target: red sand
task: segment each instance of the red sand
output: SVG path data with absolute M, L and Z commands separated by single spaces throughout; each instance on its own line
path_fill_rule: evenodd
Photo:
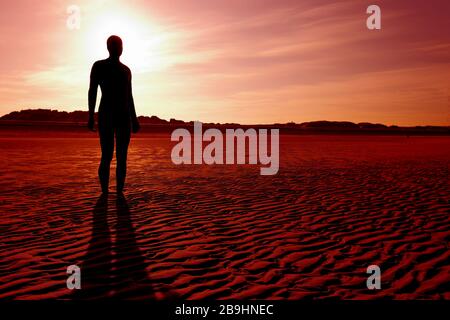
M 229 298 L 288 299 L 334 297 L 349 299 L 396 298 L 450 298 L 450 190 L 449 185 L 450 137 L 324 136 L 281 136 L 280 172 L 275 176 L 259 176 L 259 165 L 231 166 L 174 166 L 170 160 L 171 144 L 167 136 L 142 136 L 133 140 L 130 149 L 126 195 L 126 203 L 118 201 L 115 194 L 111 194 L 106 204 L 97 200 L 100 194 L 96 174 L 99 157 L 98 139 L 58 135 L 57 139 L 38 136 L 32 138 L 8 137 L 3 133 L 0 143 L 0 298 L 32 299 L 53 298 L 93 298 L 110 297 L 133 298 Z M 72 292 L 66 288 L 66 267 L 75 264 L 82 268 L 82 290 Z M 366 267 L 375 263 L 381 267 L 382 290 L 374 291 L 366 289 Z

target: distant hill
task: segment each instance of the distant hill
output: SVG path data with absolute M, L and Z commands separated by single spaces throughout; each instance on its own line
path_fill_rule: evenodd
M 70 112 L 47 109 L 26 109 L 28 110 L 15 111 L 1 117 L 0 120 L 28 121 L 38 121 L 55 122 L 78 123 L 85 123 L 88 118 L 88 111 L 76 111 Z M 141 123 L 146 124 L 167 124 L 170 122 L 160 118 L 156 116 L 140 116 L 139 119 Z M 176 121 L 178 120 L 171 119 L 171 121 Z M 97 114 L 94 115 L 97 117 Z
M 86 122 L 87 112 L 83 111 L 76 111 L 70 112 L 54 110 L 46 109 L 26 109 L 28 110 L 15 111 L 5 115 L 0 118 L 0 120 L 30 121 L 40 121 L 63 122 Z
M 386 134 L 404 134 L 408 135 L 413 134 L 429 134 L 450 135 L 450 127 L 438 126 L 420 126 L 410 127 L 388 126 L 379 123 L 375 124 L 366 122 L 356 123 L 345 121 L 323 121 L 317 121 L 298 123 L 293 122 L 283 123 L 277 123 L 265 125 L 241 125 L 237 123 L 205 123 L 204 127 L 233 128 L 239 127 L 246 128 L 252 127 L 257 128 L 278 128 L 282 129 L 284 133 L 325 133 Z M 88 118 L 88 111 L 76 111 L 70 112 L 47 109 L 25 109 L 27 110 L 15 111 L 0 117 L 0 125 L 13 125 L 42 126 L 44 122 L 46 127 L 55 125 L 62 126 L 85 126 Z M 174 126 L 180 126 L 189 128 L 194 123 L 175 119 L 165 120 L 153 115 L 154 116 L 138 116 L 139 120 L 143 127 L 154 126 L 168 130 Z

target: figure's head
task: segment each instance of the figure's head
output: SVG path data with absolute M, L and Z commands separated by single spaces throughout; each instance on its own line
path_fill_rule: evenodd
M 107 40 L 107 48 L 111 57 L 117 58 L 121 56 L 123 49 L 123 47 L 121 38 L 115 35 L 111 35 Z

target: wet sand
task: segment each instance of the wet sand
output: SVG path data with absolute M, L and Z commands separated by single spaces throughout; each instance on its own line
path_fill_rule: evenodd
M 171 142 L 167 135 L 138 135 L 130 145 L 127 183 L 123 198 L 112 193 L 106 198 L 101 198 L 97 177 L 99 146 L 97 138 L 89 134 L 82 135 L 45 133 L 22 135 L 2 132 L 0 139 L 0 298 L 29 299 L 59 298 L 64 299 L 93 299 L 110 297 L 132 299 L 232 299 L 291 299 L 336 297 L 346 299 L 394 298 L 450 299 L 450 190 L 449 186 L 450 160 L 450 137 L 354 136 L 280 136 L 280 172 L 274 176 L 259 176 L 260 165 L 226 166 L 189 165 L 177 166 L 170 161 Z M 375 263 L 381 267 L 382 290 L 371 291 L 366 288 L 366 267 Z M 66 267 L 77 264 L 82 269 L 82 290 L 72 291 L 66 288 Z M 111 191 L 115 184 L 113 170 Z

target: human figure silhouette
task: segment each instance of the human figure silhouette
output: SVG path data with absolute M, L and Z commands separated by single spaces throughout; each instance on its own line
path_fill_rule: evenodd
M 139 131 L 140 127 L 136 114 L 134 102 L 132 94 L 131 76 L 131 71 L 127 66 L 120 62 L 120 57 L 123 50 L 122 40 L 118 36 L 112 35 L 107 40 L 107 48 L 109 52 L 109 58 L 95 62 L 92 67 L 90 77 L 90 83 L 88 95 L 89 113 L 88 128 L 94 132 L 94 117 L 98 85 L 101 89 L 102 95 L 98 111 L 98 128 L 102 155 L 98 171 L 101 187 L 103 193 L 108 193 L 110 169 L 110 165 L 114 151 L 114 136 L 116 141 L 116 155 L 117 165 L 116 170 L 117 192 L 121 193 L 124 187 L 126 172 L 127 155 L 131 132 L 135 133 Z

